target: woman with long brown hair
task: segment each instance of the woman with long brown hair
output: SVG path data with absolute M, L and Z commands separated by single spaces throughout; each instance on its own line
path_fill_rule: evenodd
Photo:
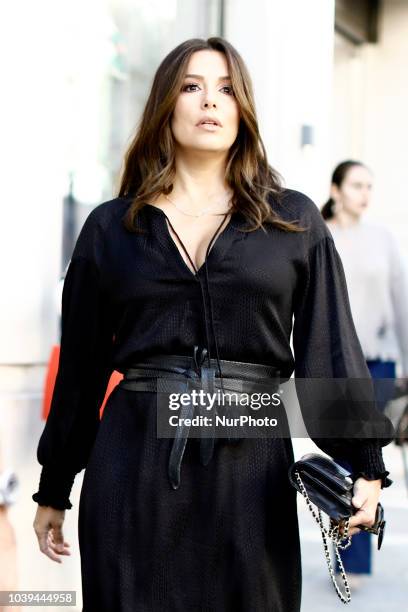
M 159 436 L 162 392 L 232 389 L 244 394 L 267 382 L 272 390 L 295 371 L 296 377 L 369 377 L 352 322 L 341 265 L 332 240 L 316 206 L 305 195 L 282 187 L 277 173 L 269 166 L 258 128 L 250 78 L 240 55 L 225 39 L 189 39 L 172 50 L 158 67 L 137 133 L 127 153 L 118 197 L 95 208 L 89 215 L 77 241 L 64 284 L 60 364 L 49 417 L 39 443 L 38 458 L 43 467 L 38 491 L 32 497 L 39 504 L 34 524 L 41 551 L 57 562 L 69 551 L 62 532 L 65 509 L 71 508 L 69 496 L 75 474 L 85 467 L 79 507 L 79 532 L 84 610 L 113 611 L 300 611 L 301 566 L 295 490 L 290 486 L 287 471 L 294 458 L 290 437 L 284 435 L 266 438 L 205 435 L 189 436 L 191 424 L 180 418 L 173 437 Z M 390 484 L 380 448 L 391 440 L 380 438 L 332 448 L 350 458 L 354 471 L 354 493 L 362 508 L 352 519 L 350 535 L 359 531 L 357 524 L 372 525 L 381 487 Z M 125 376 L 110 395 L 99 423 L 99 409 L 113 368 Z M 190 418 L 196 413 L 190 398 L 180 412 Z M 289 346 L 294 316 L 294 357 Z M 280 431 L 287 432 L 286 417 L 281 413 Z M 320 440 L 321 448 L 331 450 L 331 440 Z

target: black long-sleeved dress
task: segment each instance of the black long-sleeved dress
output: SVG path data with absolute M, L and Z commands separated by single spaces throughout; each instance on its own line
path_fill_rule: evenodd
M 217 443 L 212 461 L 204 467 L 198 459 L 197 445 L 189 441 L 184 455 L 180 488 L 173 490 L 166 475 L 171 439 L 157 438 L 155 394 L 115 388 L 99 421 L 99 410 L 112 370 L 122 370 L 134 361 L 157 353 L 191 355 L 193 345 L 206 345 L 200 282 L 204 276 L 204 264 L 196 275 L 188 268 L 169 232 L 164 211 L 148 203 L 139 214 L 139 226 L 149 231 L 143 235 L 128 232 L 121 223 L 131 199 L 117 198 L 96 207 L 87 218 L 77 241 L 65 279 L 62 301 L 62 328 L 60 362 L 49 416 L 39 443 L 37 457 L 43 467 L 38 492 L 33 495 L 34 501 L 60 509 L 71 508 L 69 496 L 75 474 L 86 467 L 79 505 L 79 533 L 84 611 L 129 612 L 291 612 L 300 611 L 301 565 L 295 490 L 289 484 L 287 471 L 294 458 L 290 438 L 242 439 L 239 444 Z M 369 378 L 351 316 L 342 265 L 331 237 L 314 203 L 300 192 L 285 190 L 280 201 L 270 198 L 271 205 L 284 220 L 298 220 L 307 232 L 290 234 L 267 224 L 267 231 L 242 232 L 246 219 L 236 212 L 211 248 L 207 260 L 213 307 L 213 327 L 222 359 L 275 365 L 284 377 L 338 377 Z M 372 479 L 382 477 L 383 487 L 392 484 L 383 462 L 381 447 L 390 440 L 365 439 L 334 450 L 349 460 L 357 473 Z M 316 441 L 328 453 L 331 440 Z M 294 357 L 289 345 L 294 314 L 293 337 Z

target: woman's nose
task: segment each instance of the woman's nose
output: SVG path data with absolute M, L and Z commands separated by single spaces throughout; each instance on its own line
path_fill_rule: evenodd
M 206 108 L 212 107 L 216 108 L 216 104 L 214 100 L 207 94 L 206 98 L 204 98 L 204 100 L 203 107 Z

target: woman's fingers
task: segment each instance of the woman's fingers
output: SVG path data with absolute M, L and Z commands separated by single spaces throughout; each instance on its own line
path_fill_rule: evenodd
M 62 554 L 69 554 L 71 553 L 66 551 L 61 523 L 56 526 L 54 526 L 49 534 L 50 538 L 50 544 L 55 552 Z
M 373 526 L 375 522 L 375 513 L 372 509 L 368 504 L 366 506 L 362 507 L 350 518 L 349 525 L 348 535 L 352 536 L 362 531 L 362 529 L 357 527 L 357 525 L 361 525 L 369 527 Z M 344 533 L 344 523 L 342 523 L 339 529 L 340 534 L 343 535 Z
M 39 543 L 40 551 L 47 556 L 52 560 L 62 564 L 62 560 L 59 557 L 53 550 L 49 543 L 48 530 L 37 533 Z
M 356 535 L 358 533 L 362 531 L 361 529 L 357 528 L 350 528 L 348 534 L 350 536 Z
M 51 531 L 48 534 L 47 541 L 49 548 L 51 548 L 56 554 L 65 555 L 70 555 L 71 553 L 69 549 L 68 550 L 69 545 L 67 542 L 63 542 L 63 544 L 58 543 L 57 544 L 53 538 Z
M 64 543 L 62 550 L 59 545 L 60 544 L 56 545 L 49 536 L 41 537 L 40 544 L 40 550 L 47 556 L 52 560 L 57 562 L 62 563 L 61 555 L 71 555 L 71 552 L 67 549 L 68 544 Z
M 373 508 L 367 504 L 359 509 L 352 517 L 350 522 L 350 526 L 363 525 L 363 526 L 372 527 L 375 522 L 375 510 L 371 509 Z
M 351 526 L 351 521 L 350 519 L 349 529 L 347 535 L 348 536 L 352 536 L 360 532 L 362 530 L 361 529 L 354 527 Z M 341 536 L 344 536 L 345 532 L 344 526 L 345 528 L 344 522 L 342 522 L 339 528 L 339 532 Z

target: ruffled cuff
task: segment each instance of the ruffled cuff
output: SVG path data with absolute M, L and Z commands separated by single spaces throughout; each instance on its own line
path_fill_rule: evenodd
M 71 509 L 72 505 L 69 499 L 70 493 L 75 479 L 76 473 L 69 472 L 59 469 L 52 468 L 43 466 L 41 473 L 38 491 L 32 495 L 32 499 L 41 506 L 50 506 L 58 510 Z
M 381 479 L 381 489 L 391 486 L 394 482 L 387 476 L 391 473 L 386 470 L 382 454 L 382 447 L 377 444 L 373 443 L 371 444 L 361 444 L 355 449 L 354 449 L 350 460 L 353 470 L 352 475 L 353 481 L 360 477 L 366 478 L 368 480 L 374 480 Z
M 375 473 L 371 472 L 370 473 L 364 472 L 358 471 L 360 472 L 353 472 L 352 475 L 353 483 L 357 478 L 362 477 L 368 480 L 374 480 L 381 479 L 381 489 L 389 487 L 394 481 L 388 478 L 389 472 L 387 471 Z

